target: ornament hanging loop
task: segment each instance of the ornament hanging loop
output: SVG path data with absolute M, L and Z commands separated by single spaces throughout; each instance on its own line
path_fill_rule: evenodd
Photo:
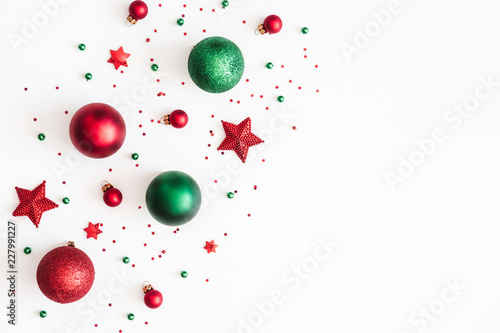
M 255 31 L 254 30 L 255 35 L 263 35 L 267 33 L 265 29 L 263 24 L 260 24 Z
M 154 289 L 152 285 L 147 281 L 144 281 L 142 284 L 142 289 L 144 293 L 148 293 L 147 292 Z
M 107 191 L 109 189 L 114 188 L 114 186 L 107 181 L 105 179 L 101 184 L 101 186 L 103 193 Z
M 136 18 L 135 20 L 131 15 L 128 15 L 127 18 L 126 22 L 125 20 L 125 25 L 129 27 L 130 27 L 136 24 L 137 22 Z
M 168 115 L 164 115 L 160 120 L 162 124 L 163 123 L 165 125 L 170 125 L 170 114 L 166 114 Z
M 75 247 L 75 243 L 72 241 L 68 241 L 67 244 L 67 246 L 74 247 Z

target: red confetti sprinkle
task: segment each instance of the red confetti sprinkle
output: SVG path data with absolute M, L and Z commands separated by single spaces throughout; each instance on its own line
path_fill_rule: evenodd
M 57 90 L 60 88 L 57 86 L 54 88 Z
M 204 32 L 202 33 L 206 33 L 206 29 L 201 30 Z
M 145 244 L 144 242 L 144 246 L 147 246 L 146 242 Z
M 307 55 L 304 55 L 304 58 L 307 58 Z
M 150 42 L 150 38 L 146 38 L 146 42 Z
M 112 168 L 111 169 L 110 167 L 109 172 L 112 172 Z
M 68 111 L 66 109 L 65 114 L 68 114 Z
M 275 89 L 279 89 L 279 86 L 275 86 Z
M 315 65 L 315 68 L 318 68 L 318 65 Z
M 36 122 L 37 120 L 37 118 L 35 118 L 32 120 Z
M 184 32 L 184 36 L 187 36 L 187 34 L 188 33 Z
M 63 185 L 66 184 L 66 181 L 63 181 L 62 183 Z
M 251 217 L 251 214 L 248 214 L 248 217 Z
M 292 80 L 289 80 L 289 83 L 292 83 Z
M 246 20 L 243 20 L 242 23 L 245 24 L 246 24 Z
M 29 89 L 26 87 L 23 89 L 26 91 Z
M 249 82 L 249 79 L 246 79 L 246 82 Z
M 262 159 L 262 162 L 265 162 L 265 159 Z
M 266 110 L 269 110 L 269 107 L 265 107 Z
M 298 86 L 298 89 L 301 90 L 303 88 L 300 86 Z
M 59 152 L 58 155 L 59 156 L 63 155 Z
M 185 82 L 181 82 L 181 85 L 185 85 Z
M 164 254 L 166 253 L 166 250 L 163 250 L 161 251 L 163 255 Z
M 113 88 L 116 88 L 116 84 L 113 84 Z
M 208 160 L 208 156 L 205 156 L 205 159 Z
M 297 129 L 296 126 L 293 126 L 292 129 L 295 130 Z
M 135 164 L 136 167 L 139 167 L 139 164 Z
M 284 68 L 284 65 L 281 65 L 281 68 Z
M 254 188 L 254 190 L 257 190 L 257 185 L 255 185 Z
M 214 118 L 214 115 L 212 113 L 211 118 Z
M 227 236 L 227 233 L 224 233 L 224 236 Z
M 157 29 L 154 29 L 154 33 L 157 33 Z
M 127 228 L 124 226 L 122 226 L 122 230 L 125 230 Z
M 142 110 L 139 110 L 139 113 L 142 113 Z
M 111 241 L 114 243 L 116 243 L 116 240 Z
M 200 8 L 200 11 L 203 11 L 203 8 Z
M 150 61 L 153 62 L 154 60 L 154 58 L 150 58 Z
M 101 250 L 104 252 L 107 250 L 104 248 Z
M 155 235 L 155 232 L 152 232 L 152 235 Z
M 263 97 L 263 95 L 260 95 L 261 100 Z
M 209 282 L 209 279 L 206 279 L 206 282 Z

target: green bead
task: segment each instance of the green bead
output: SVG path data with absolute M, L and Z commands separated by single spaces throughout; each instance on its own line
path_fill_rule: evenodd
M 206 92 L 215 93 L 220 93 L 228 91 L 238 84 L 243 75 L 244 69 L 244 60 L 243 55 L 237 45 L 228 39 L 221 37 L 209 37 L 204 39 L 194 46 L 190 53 L 188 61 L 188 69 L 190 77 L 197 86 Z
M 223 1 L 222 2 L 222 7 L 225 8 L 229 6 L 229 1 L 225 0 Z
M 25 255 L 26 254 L 30 254 L 32 250 L 31 249 L 30 247 L 25 247 L 24 250 Z
M 92 79 L 92 74 L 90 73 L 86 73 L 85 76 L 86 80 L 88 81 Z
M 122 261 L 124 262 L 122 263 L 128 264 L 130 261 L 129 257 L 123 257 Z
M 181 274 L 182 279 L 183 278 L 187 278 L 188 274 L 187 271 L 182 271 Z
M 158 71 L 159 67 L 157 64 L 153 64 L 151 67 L 152 70 L 154 71 Z
M 139 158 L 139 154 L 137 153 L 133 153 L 132 156 L 131 156 L 133 160 L 138 160 Z
M 186 223 L 193 219 L 198 212 L 201 205 L 201 192 L 199 187 L 195 180 L 187 174 L 179 171 L 169 171 L 159 175 L 152 180 L 147 189 L 145 198 L 147 209 L 154 219 L 163 224 L 170 226 L 178 226 Z
M 47 312 L 42 310 L 39 314 L 41 318 L 45 318 L 47 316 Z
M 78 45 L 78 48 L 82 51 L 84 51 L 86 49 L 86 45 L 82 43 Z
M 301 31 L 302 31 L 303 34 L 307 34 L 309 31 L 310 30 L 306 27 L 303 27 Z
M 274 67 L 273 63 L 269 62 L 266 64 L 266 66 L 268 69 L 272 69 Z
M 70 199 L 68 197 L 64 197 L 62 200 L 63 203 L 65 204 L 69 204 L 70 203 Z
M 181 26 L 184 24 L 184 20 L 181 18 L 180 17 L 177 21 L 177 23 L 180 27 Z
M 283 95 L 282 97 L 281 95 L 277 97 L 278 102 L 282 103 L 282 101 L 283 103 L 285 99 Z
M 135 316 L 133 315 L 135 314 L 129 313 L 127 317 L 129 320 L 134 320 Z
M 45 140 L 46 137 L 45 134 L 41 133 L 38 135 L 38 139 L 41 141 Z
M 234 193 L 232 192 L 228 192 L 227 195 L 228 198 L 230 199 L 234 198 Z

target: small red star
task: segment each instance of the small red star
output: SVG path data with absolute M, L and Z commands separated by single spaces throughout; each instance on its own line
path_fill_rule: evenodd
M 222 123 L 226 136 L 226 137 L 220 145 L 217 150 L 234 150 L 238 156 L 239 156 L 243 163 L 245 163 L 249 148 L 250 147 L 265 142 L 251 132 L 251 119 L 248 117 L 239 124 L 237 125 L 228 122 L 222 121 Z
M 110 63 L 114 64 L 116 70 L 121 66 L 129 67 L 128 66 L 126 59 L 131 55 L 123 51 L 123 47 L 121 47 L 116 51 L 110 50 L 111 56 L 111 57 L 108 61 L 108 63 Z
M 213 240 L 209 242 L 207 240 L 206 242 L 206 246 L 203 248 L 207 250 L 207 253 L 211 253 L 212 252 L 216 253 L 215 249 L 219 246 L 213 242 L 215 241 Z
M 92 237 L 93 238 L 97 240 L 97 236 L 103 232 L 99 229 L 99 223 L 93 224 L 90 221 L 89 224 L 87 228 L 83 229 L 87 234 L 87 239 Z
M 45 197 L 45 187 L 46 181 L 44 181 L 32 191 L 16 187 L 17 194 L 20 201 L 19 205 L 17 207 L 13 213 L 13 216 L 28 216 L 33 223 L 38 228 L 43 212 L 56 208 L 58 205 L 52 201 Z

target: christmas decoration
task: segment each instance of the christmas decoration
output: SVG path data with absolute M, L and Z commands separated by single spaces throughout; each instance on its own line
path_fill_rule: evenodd
M 302 31 L 303 34 L 308 34 L 309 30 L 307 27 L 303 27 L 301 31 Z
M 212 252 L 216 253 L 216 249 L 218 246 L 218 245 L 214 243 L 214 240 L 210 241 L 211 242 L 206 241 L 206 246 L 203 248 L 207 250 L 207 254 L 211 253 Z
M 203 90 L 212 93 L 220 93 L 225 92 L 233 88 L 240 80 L 244 71 L 244 59 L 242 54 L 237 45 L 228 39 L 221 37 L 209 37 L 199 42 L 191 51 L 188 61 L 188 69 L 190 77 L 197 86 Z
M 28 216 L 33 223 L 38 228 L 42 215 L 44 212 L 58 207 L 58 205 L 54 202 L 45 197 L 45 187 L 46 181 L 44 181 L 32 191 L 16 187 L 17 194 L 20 202 L 19 204 L 13 213 L 13 216 Z
M 102 186 L 103 196 L 104 203 L 110 207 L 115 207 L 119 205 L 122 201 L 123 197 L 121 191 L 113 187 L 113 185 L 106 181 L 104 181 Z
M 88 81 L 92 79 L 92 74 L 90 73 L 86 73 L 85 76 L 86 80 Z
M 135 319 L 135 315 L 133 313 L 129 313 L 127 316 L 128 320 L 134 320 Z
M 62 200 L 63 203 L 65 204 L 69 204 L 70 203 L 70 199 L 68 197 L 64 197 Z
M 234 197 L 234 193 L 233 192 L 229 192 L 228 191 L 227 196 L 229 199 L 233 199 Z
M 182 128 L 186 126 L 188 122 L 188 116 L 186 112 L 182 110 L 178 109 L 179 110 L 175 110 L 170 114 L 166 115 L 162 118 L 162 122 L 166 125 L 172 125 L 172 127 L 177 128 Z
M 265 18 L 264 23 L 259 25 L 255 33 L 263 35 L 267 33 L 270 34 L 275 34 L 279 32 L 282 28 L 282 20 L 276 15 L 270 15 Z
M 133 153 L 131 156 L 133 160 L 138 160 L 139 158 L 139 154 L 137 153 Z
M 186 271 L 182 271 L 181 274 L 180 274 L 182 278 L 187 278 L 188 274 L 188 272 Z
M 177 23 L 180 27 L 181 26 L 184 24 L 184 20 L 181 18 L 180 17 L 177 21 Z
M 266 68 L 271 69 L 274 67 L 273 63 L 269 62 L 266 64 Z
M 221 4 L 223 8 L 225 8 L 229 6 L 229 1 L 227 0 L 223 0 Z
M 32 251 L 33 250 L 29 247 L 25 247 L 23 251 L 24 251 L 25 254 L 30 254 Z
M 86 49 L 86 45 L 82 43 L 78 45 L 79 50 L 84 51 Z
M 39 315 L 41 318 L 45 318 L 47 316 L 47 312 L 42 310 L 43 311 L 40 311 Z
M 82 251 L 74 247 L 74 242 L 68 242 L 67 246 L 58 247 L 48 252 L 41 260 L 38 266 L 36 274 L 37 284 L 44 295 L 51 300 L 58 303 L 72 303 L 84 297 L 92 287 L 95 276 L 94 266 L 90 258 Z
M 158 71 L 159 67 L 157 64 L 152 64 L 151 69 L 154 71 Z
M 245 164 L 248 151 L 249 147 L 265 142 L 251 132 L 251 119 L 248 117 L 239 124 L 237 125 L 228 122 L 222 121 L 222 123 L 226 136 L 226 137 L 220 145 L 217 150 L 234 150 L 242 161 Z
M 128 264 L 130 261 L 131 260 L 127 257 L 123 257 L 122 261 L 124 262 L 122 263 Z
M 89 224 L 87 228 L 83 229 L 87 234 L 87 239 L 92 237 L 93 238 L 96 240 L 97 240 L 97 236 L 103 232 L 99 229 L 99 223 L 93 224 L 90 221 Z
M 163 301 L 163 297 L 161 293 L 158 290 L 154 289 L 152 285 L 148 282 L 144 282 L 143 284 L 144 300 L 145 305 L 150 308 L 153 309 L 160 307 Z
M 112 155 L 119 150 L 125 140 L 126 130 L 124 119 L 118 111 L 109 105 L 102 103 L 92 103 L 84 106 L 77 111 L 73 116 L 70 125 L 70 137 L 73 144 L 79 152 L 86 156 L 93 158 L 104 158 Z
M 38 139 L 41 141 L 44 141 L 46 137 L 45 134 L 41 133 L 38 135 Z
M 130 54 L 124 52 L 123 47 L 121 47 L 116 51 L 110 50 L 111 56 L 111 58 L 106 62 L 114 64 L 115 70 L 116 70 L 121 66 L 128 67 L 127 61 L 126 61 L 130 55 Z
M 136 24 L 138 20 L 144 19 L 147 16 L 148 12 L 148 7 L 146 3 L 142 1 L 138 0 L 132 2 L 129 7 L 129 14 L 127 18 L 127 21 L 131 23 L 132 25 Z
M 195 217 L 201 205 L 201 192 L 199 187 L 195 180 L 187 174 L 179 171 L 168 171 L 159 175 L 152 180 L 147 189 L 146 196 L 146 203 L 148 210 L 154 219 L 163 224 L 170 226 L 177 226 L 187 223 Z
M 283 103 L 285 99 L 283 95 L 282 97 L 281 95 L 277 97 L 278 102 L 282 103 L 282 101 Z

